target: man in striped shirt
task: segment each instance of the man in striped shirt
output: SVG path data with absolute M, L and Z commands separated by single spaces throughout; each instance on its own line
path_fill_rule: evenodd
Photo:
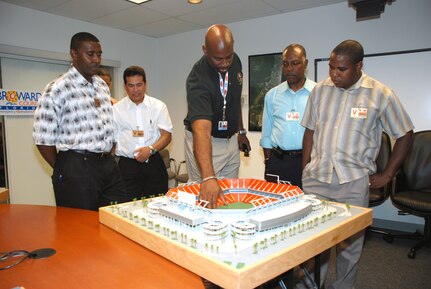
M 331 54 L 329 64 L 329 77 L 317 85 L 310 95 L 301 124 L 306 128 L 303 141 L 303 188 L 306 193 L 313 193 L 338 202 L 367 207 L 369 189 L 382 187 L 391 181 L 406 155 L 411 144 L 413 125 L 410 118 L 392 89 L 365 74 L 362 70 L 364 53 L 362 45 L 354 40 L 346 40 L 335 47 Z M 337 245 L 337 276 L 333 284 L 327 284 L 326 288 L 353 289 L 363 243 L 364 232 L 361 232 Z M 376 173 L 376 159 L 380 146 L 382 129 L 396 139 L 393 150 L 394 152 L 385 169 L 381 173 Z M 322 267 L 322 282 L 324 282 L 330 254 L 323 254 Z

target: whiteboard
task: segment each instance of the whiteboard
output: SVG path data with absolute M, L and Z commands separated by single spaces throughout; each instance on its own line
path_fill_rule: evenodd
M 393 52 L 365 55 L 363 62 L 363 71 L 371 77 L 385 84 L 394 90 L 396 94 L 409 114 L 415 127 L 414 131 L 431 130 L 431 47 L 425 49 Z M 315 59 L 315 78 L 319 81 L 326 79 L 328 76 L 329 62 L 329 58 Z

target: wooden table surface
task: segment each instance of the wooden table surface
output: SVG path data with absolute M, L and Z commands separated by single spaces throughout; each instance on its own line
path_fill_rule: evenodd
M 16 250 L 24 250 L 31 251 L 42 248 L 52 248 L 57 251 L 55 255 L 42 259 L 28 259 L 14 267 L 6 270 L 0 270 L 0 289 L 6 289 L 21 286 L 27 289 L 74 288 L 85 288 L 89 289 L 100 288 L 154 289 L 177 288 L 185 289 L 190 288 L 197 289 L 204 288 L 200 277 L 162 257 L 99 223 L 98 212 L 60 207 L 29 205 L 5 205 L 0 205 L 0 252 L 6 252 Z M 4 262 L 0 262 L 0 267 L 4 267 Z

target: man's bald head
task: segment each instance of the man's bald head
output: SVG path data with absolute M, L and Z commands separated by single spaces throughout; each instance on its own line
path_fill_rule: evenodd
M 231 30 L 226 26 L 221 24 L 217 24 L 208 28 L 207 32 L 205 36 L 205 43 L 202 47 L 203 51 L 205 55 L 208 59 L 211 65 L 215 68 L 220 72 L 224 73 L 229 69 L 232 64 L 234 53 L 234 43 L 233 36 Z
M 226 46 L 231 46 L 233 49 L 233 42 L 234 44 L 233 36 L 231 31 L 227 26 L 219 24 L 217 24 L 208 28 L 205 38 L 205 46 L 209 49 L 217 49 L 215 48 L 221 49 Z

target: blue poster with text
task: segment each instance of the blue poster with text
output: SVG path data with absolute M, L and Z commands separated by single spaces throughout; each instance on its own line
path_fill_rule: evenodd
M 37 106 L 38 99 L 42 94 L 38 91 L 25 91 L 9 89 L 0 89 L 0 115 L 23 114 L 33 114 Z

